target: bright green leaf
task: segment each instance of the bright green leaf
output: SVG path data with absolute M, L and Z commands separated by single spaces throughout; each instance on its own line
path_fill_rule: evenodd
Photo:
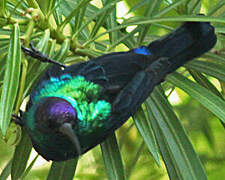
M 225 106 L 225 101 L 210 91 L 204 88 L 198 84 L 194 82 L 175 72 L 171 75 L 169 75 L 166 79 L 171 83 L 180 88 L 198 101 L 205 107 L 208 109 L 218 117 L 221 121 L 225 122 L 225 110 L 224 112 Z
M 19 36 L 20 36 L 19 29 L 19 27 L 16 23 L 13 27 L 9 45 L 8 54 L 6 65 L 5 74 L 4 73 L 3 87 L 1 96 L 0 109 L 0 128 L 2 132 L 3 135 L 5 135 L 12 116 L 14 103 L 15 103 L 18 89 L 19 85 L 20 75 L 21 53 L 21 48 Z

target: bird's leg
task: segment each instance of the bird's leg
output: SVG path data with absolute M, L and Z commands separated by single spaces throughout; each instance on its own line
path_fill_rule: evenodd
M 30 49 L 23 46 L 21 46 L 21 48 L 25 54 L 29 56 L 37 59 L 41 61 L 42 62 L 47 63 L 51 63 L 61 67 L 66 68 L 66 65 L 55 61 L 51 59 L 46 55 L 42 53 L 35 48 L 34 47 L 32 44 L 33 43 L 28 44 L 30 45 Z
M 21 126 L 21 128 L 24 124 L 23 120 L 22 119 L 23 113 L 20 109 L 19 114 L 20 115 L 12 114 L 12 121 Z

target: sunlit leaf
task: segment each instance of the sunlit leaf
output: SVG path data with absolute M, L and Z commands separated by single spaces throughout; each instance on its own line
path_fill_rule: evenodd
M 11 171 L 12 161 L 9 161 L 5 167 L 2 171 L 0 177 L 1 180 L 4 180 L 8 178 L 10 174 Z
M 187 67 L 195 70 L 206 74 L 214 77 L 220 80 L 225 82 L 225 63 L 224 65 L 220 64 L 218 64 L 211 62 L 206 62 L 200 61 L 194 60 L 196 61 L 193 61 L 185 65 Z
M 225 122 L 225 110 L 224 112 L 225 106 L 225 101 L 220 98 L 210 91 L 204 88 L 198 84 L 188 79 L 177 73 L 173 73 L 173 74 L 168 76 L 167 79 L 169 82 L 175 85 L 180 88 L 198 101 L 205 107 L 208 109 L 218 117 L 221 121 Z
M 3 135 L 5 135 L 10 121 L 12 116 L 13 108 L 16 98 L 19 85 L 20 75 L 21 54 L 20 46 L 19 31 L 19 27 L 17 24 L 13 26 L 13 29 L 11 35 L 9 46 L 5 72 L 4 76 L 2 94 L 1 92 L 0 111 L 0 128 L 2 132 Z

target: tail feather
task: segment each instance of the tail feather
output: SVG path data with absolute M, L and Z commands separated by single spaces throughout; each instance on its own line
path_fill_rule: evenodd
M 188 61 L 198 56 L 199 56 L 208 51 L 215 45 L 217 39 L 214 31 L 214 27 L 212 26 L 207 22 L 187 22 L 182 25 L 182 26 L 166 36 L 158 40 L 153 42 L 147 47 L 153 55 L 164 57 L 168 57 L 170 62 L 171 62 L 171 67 L 168 72 L 169 73 L 174 71 Z

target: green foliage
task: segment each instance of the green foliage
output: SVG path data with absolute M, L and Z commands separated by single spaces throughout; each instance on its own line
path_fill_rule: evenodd
M 0 95 L 0 128 L 1 132 L 0 147 L 0 165 L 2 170 L 0 179 L 3 180 L 10 176 L 14 179 L 76 179 L 82 180 L 101 179 L 154 179 L 180 179 L 185 180 L 224 179 L 225 153 L 224 154 L 225 145 L 224 141 L 225 105 L 224 97 L 225 93 L 225 40 L 224 36 L 225 32 L 225 4 L 224 0 L 128 0 L 99 0 L 93 1 L 85 0 L 0 0 Z M 116 132 L 117 136 L 109 137 L 101 146 L 101 152 L 99 146 L 80 158 L 76 167 L 77 159 L 59 163 L 53 162 L 50 169 L 49 161 L 38 167 L 35 166 L 40 162 L 40 158 L 30 156 L 31 144 L 25 131 L 16 129 L 14 124 L 10 122 L 12 113 L 18 114 L 20 108 L 25 109 L 23 104 L 32 87 L 48 65 L 24 56 L 20 49 L 21 44 L 27 46 L 31 41 L 41 51 L 57 61 L 70 64 L 86 60 L 108 52 L 125 50 L 146 44 L 171 30 L 184 21 L 209 21 L 214 25 L 218 38 L 218 42 L 215 48 L 201 57 L 189 63 L 175 73 L 168 76 L 162 86 L 157 88 L 133 117 L 134 121 L 130 120 Z M 125 3 L 129 7 L 122 17 L 117 17 Z M 196 16 L 202 12 L 207 16 Z M 174 99 L 176 96 L 180 97 L 175 103 Z

